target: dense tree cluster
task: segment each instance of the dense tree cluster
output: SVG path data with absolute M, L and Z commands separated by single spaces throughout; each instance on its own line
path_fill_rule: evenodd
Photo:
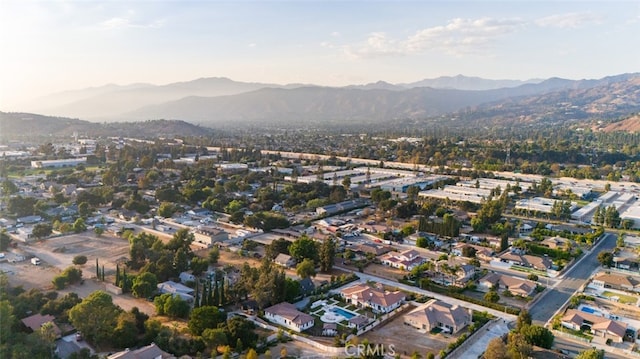
M 484 232 L 491 225 L 495 223 L 500 219 L 501 219 L 508 200 L 508 196 L 505 190 L 498 199 L 494 199 L 490 198 L 482 204 L 482 206 L 475 216 L 471 219 L 471 224 L 475 232 Z
M 142 273 L 147 272 L 153 273 L 159 282 L 165 281 L 172 277 L 176 277 L 181 272 L 188 270 L 190 266 L 190 261 L 195 257 L 190 246 L 194 239 L 193 235 L 186 229 L 181 229 L 176 232 L 171 240 L 165 244 L 157 237 L 143 232 L 129 238 L 130 245 L 129 256 L 129 260 L 127 266 Z
M 533 351 L 533 346 L 537 346 L 548 349 L 553 345 L 554 337 L 551 331 L 541 326 L 532 324 L 530 314 L 525 310 L 520 312 L 517 322 L 516 328 L 509 333 L 505 341 L 500 337 L 495 338 L 490 341 L 484 354 L 484 359 L 524 359 L 529 358 Z

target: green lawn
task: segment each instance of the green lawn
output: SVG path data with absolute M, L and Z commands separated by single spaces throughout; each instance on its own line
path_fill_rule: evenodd
M 531 268 L 513 264 L 510 268 L 517 271 L 525 272 L 529 273 L 533 273 L 539 276 L 549 277 L 547 276 L 549 275 L 545 272 Z
M 602 293 L 602 295 L 609 298 L 617 296 L 619 299 L 619 303 L 628 304 L 636 304 L 639 298 L 629 295 L 622 294 L 606 291 Z
M 579 337 L 586 339 L 590 341 L 593 339 L 593 336 L 584 332 L 576 330 L 574 330 L 561 326 L 559 329 L 559 331 L 565 332 L 573 335 Z

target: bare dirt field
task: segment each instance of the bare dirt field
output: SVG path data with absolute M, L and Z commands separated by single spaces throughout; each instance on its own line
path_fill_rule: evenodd
M 52 281 L 54 276 L 55 276 L 59 273 L 59 269 L 45 264 L 38 266 L 33 266 L 29 260 L 24 260 L 24 261 L 13 263 L 4 262 L 0 264 L 0 270 L 7 274 L 7 277 L 11 286 L 21 286 L 26 289 L 39 288 L 45 290 L 49 290 L 53 288 Z
M 367 339 L 371 344 L 382 344 L 388 349 L 392 344 L 396 353 L 401 355 L 402 358 L 409 358 L 415 350 L 424 357 L 430 352 L 436 355 L 450 343 L 456 340 L 456 338 L 448 335 L 424 333 L 424 331 L 418 330 L 410 326 L 404 324 L 403 314 L 400 314 L 390 321 L 366 333 L 359 338 L 361 343 L 363 339 Z
M 144 299 L 136 298 L 129 294 L 125 294 L 119 295 L 111 294 L 113 303 L 119 306 L 126 311 L 130 311 L 133 307 L 137 307 L 142 312 L 150 316 L 155 315 L 155 307 L 153 303 Z M 94 279 L 85 280 L 83 284 L 78 284 L 70 286 L 60 291 L 61 295 L 72 292 L 77 293 L 82 298 L 84 298 L 95 291 L 100 290 L 106 291 L 105 288 L 105 283 Z
M 402 278 L 407 272 L 394 268 L 380 264 L 373 263 L 364 268 L 364 273 L 378 276 L 384 278 L 392 280 L 396 280 Z
M 25 260 L 14 263 L 5 262 L 0 265 L 1 269 L 9 274 L 9 280 L 12 285 L 21 285 L 27 289 L 32 288 L 50 289 L 53 277 L 72 264 L 73 258 L 78 255 L 85 255 L 88 259 L 87 264 L 82 266 L 84 279 L 95 277 L 95 258 L 99 259 L 100 265 L 105 265 L 105 272 L 115 271 L 115 261 L 127 257 L 129 245 L 127 241 L 119 238 L 106 235 L 99 237 L 92 233 L 74 234 L 46 239 L 46 240 L 19 245 L 14 254 L 24 256 Z M 37 257 L 41 259 L 41 265 L 37 266 L 30 263 L 30 257 Z
M 303 359 L 310 359 L 331 358 L 340 357 L 342 356 L 331 355 L 322 353 L 317 349 L 307 344 L 297 341 L 290 341 L 285 343 L 278 343 L 276 346 L 268 348 L 270 349 L 272 358 L 277 358 L 281 356 L 283 347 L 286 348 L 286 356 L 293 357 Z M 260 358 L 264 358 L 265 356 L 261 354 Z
M 262 260 L 251 257 L 244 256 L 228 251 L 220 250 L 220 257 L 218 261 L 218 266 L 231 265 L 239 269 L 243 266 L 245 262 L 254 268 L 260 268 Z M 339 269 L 334 269 L 329 273 L 319 273 L 312 279 L 321 281 L 325 280 L 330 283 L 331 276 L 337 277 L 343 274 L 348 274 L 350 273 Z M 287 276 L 293 278 L 298 278 L 295 268 L 290 268 L 285 270 Z M 210 249 L 203 249 L 196 252 L 196 255 L 206 258 Z
M 0 264 L 0 269 L 7 273 L 11 285 L 16 286 L 21 285 L 26 289 L 37 288 L 45 290 L 53 289 L 52 282 L 53 278 L 66 268 L 72 265 L 73 258 L 78 255 L 85 255 L 89 259 L 85 265 L 78 266 L 83 272 L 84 284 L 77 284 L 60 291 L 63 294 L 70 292 L 76 292 L 79 296 L 84 298 L 94 291 L 105 289 L 105 284 L 96 280 L 95 261 L 98 257 L 100 266 L 104 265 L 106 274 L 109 275 L 115 272 L 116 262 L 120 262 L 128 256 L 129 246 L 128 241 L 117 237 L 106 235 L 99 237 L 92 233 L 85 233 L 68 235 L 26 244 L 20 244 L 15 253 L 28 257 L 24 261 L 13 263 L 5 262 Z M 155 309 L 152 303 L 142 299 L 138 299 L 128 295 L 112 295 L 114 303 L 128 311 L 135 306 L 149 315 L 153 315 Z M 31 264 L 29 258 L 34 256 L 40 258 L 42 262 L 39 266 Z M 106 281 L 113 280 L 108 276 Z
M 618 303 L 607 300 L 596 298 L 595 304 L 596 303 L 598 307 L 605 309 L 611 313 L 619 316 L 638 321 L 640 321 L 640 310 L 637 306 L 625 304 Z
M 105 234 L 99 237 L 94 234 L 89 232 L 84 233 L 67 235 L 59 237 L 50 238 L 46 240 L 32 243 L 22 246 L 23 250 L 28 253 L 39 258 L 47 264 L 62 270 L 71 265 L 74 257 L 78 255 L 85 255 L 88 259 L 86 266 L 94 269 L 91 274 L 85 272 L 85 278 L 90 278 L 95 272 L 95 260 L 98 259 L 100 266 L 105 265 L 105 272 L 115 270 L 116 261 L 124 261 L 128 256 L 129 248 L 129 244 L 127 240 Z

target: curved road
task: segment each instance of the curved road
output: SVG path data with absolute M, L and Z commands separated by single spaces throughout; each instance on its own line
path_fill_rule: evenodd
M 610 250 L 614 248 L 616 244 L 616 236 L 611 233 L 605 233 L 600 241 L 582 258 L 575 264 L 563 275 L 561 280 L 555 285 L 529 309 L 533 321 L 537 322 L 537 324 L 545 325 L 553 316 L 556 311 L 582 286 L 596 269 L 600 267 L 597 257 L 598 253 L 604 250 Z

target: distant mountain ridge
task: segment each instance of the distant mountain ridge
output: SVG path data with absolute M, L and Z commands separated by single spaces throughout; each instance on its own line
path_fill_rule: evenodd
M 444 118 L 455 119 L 461 125 L 502 125 L 521 122 L 578 120 L 596 116 L 625 115 L 638 108 L 639 93 L 636 82 L 640 81 L 640 73 L 634 73 L 589 80 L 570 80 L 559 78 L 551 78 L 543 81 L 489 80 L 473 77 L 458 76 L 429 79 L 407 84 L 392 84 L 382 81 L 374 83 L 341 87 L 328 87 L 300 84 L 284 85 L 238 82 L 225 78 L 205 78 L 159 86 L 146 84 L 111 85 L 57 94 L 49 97 L 73 101 L 45 113 L 105 122 L 124 121 L 145 121 L 159 119 L 174 119 L 211 127 L 230 127 L 247 125 L 266 126 L 276 125 L 291 126 L 382 124 L 396 120 L 425 121 L 429 122 Z M 466 89 L 436 87 L 465 87 Z
M 583 124 L 589 120 L 599 120 L 614 121 L 621 118 L 625 118 L 640 111 L 640 73 L 606 77 L 599 80 L 583 80 L 575 82 L 564 88 L 535 95 L 508 98 L 501 101 L 482 104 L 466 110 L 450 113 L 449 116 L 456 119 L 460 126 L 553 126 L 561 124 Z M 633 125 L 623 125 L 609 127 L 605 130 L 614 130 L 633 131 Z M 564 80 L 550 78 L 549 82 L 556 85 L 561 84 Z
M 14 113 L 0 112 L 0 141 L 7 141 L 22 138 L 32 139 L 39 136 L 65 136 L 70 137 L 74 132 L 81 135 L 94 136 L 115 136 L 149 138 L 155 138 L 160 135 L 166 137 L 199 136 L 210 134 L 213 130 L 182 121 L 170 120 L 157 120 L 136 122 L 98 123 L 69 118 L 49 116 L 27 113 Z
M 155 85 L 143 83 L 124 85 L 116 85 L 112 84 L 84 89 L 67 91 L 62 92 L 39 98 L 31 107 L 32 111 L 60 116 L 75 117 L 98 120 L 113 120 L 120 115 L 131 112 L 143 107 L 174 101 L 193 96 L 204 97 L 212 97 L 234 95 L 250 92 L 266 88 L 279 88 L 290 89 L 302 87 L 322 87 L 308 84 L 291 84 L 283 85 L 268 83 L 239 82 L 223 77 L 211 77 L 182 82 L 171 83 L 164 85 Z M 366 89 L 404 90 L 418 87 L 429 87 L 441 89 L 484 90 L 515 86 L 527 83 L 533 83 L 537 80 L 522 81 L 514 80 L 489 80 L 476 77 L 468 77 L 460 75 L 453 77 L 440 77 L 433 79 L 425 79 L 417 82 L 405 84 L 392 84 L 382 81 L 370 84 L 330 88 Z
M 270 84 L 237 82 L 226 78 L 202 78 L 191 81 L 179 82 L 159 86 L 143 84 L 136 85 L 120 86 L 115 85 L 84 90 L 72 91 L 56 95 L 43 99 L 43 103 L 49 106 L 44 108 L 40 107 L 37 111 L 63 116 L 78 117 L 88 119 L 98 119 L 111 120 L 120 115 L 148 105 L 158 104 L 191 96 L 200 96 L 211 97 L 244 93 L 267 87 L 285 87 L 280 85 Z M 71 101 L 51 107 L 51 102 L 64 96 Z
M 610 78 L 598 80 L 585 80 L 577 81 L 553 78 L 536 84 L 527 84 L 512 88 L 478 91 L 443 89 L 435 89 L 427 87 L 419 87 L 403 90 L 315 87 L 303 87 L 291 89 L 264 88 L 256 91 L 230 96 L 208 97 L 190 97 L 158 105 L 148 106 L 124 115 L 127 120 L 162 118 L 181 119 L 198 123 L 208 126 L 216 126 L 231 122 L 238 124 L 255 124 L 275 122 L 279 124 L 295 123 L 299 124 L 352 122 L 377 123 L 399 119 L 418 119 L 443 115 L 489 103 L 526 96 L 540 95 L 567 89 L 589 88 L 614 81 Z M 626 78 L 622 76 L 615 81 Z
M 545 81 L 542 79 L 532 79 L 524 81 L 518 80 L 495 80 L 485 79 L 478 77 L 470 77 L 462 75 L 458 75 L 456 76 L 444 76 L 432 79 L 426 79 L 411 83 L 398 85 L 406 88 L 423 87 L 429 87 L 441 89 L 452 89 L 476 91 L 497 89 L 502 88 L 512 88 L 527 84 L 535 84 Z

